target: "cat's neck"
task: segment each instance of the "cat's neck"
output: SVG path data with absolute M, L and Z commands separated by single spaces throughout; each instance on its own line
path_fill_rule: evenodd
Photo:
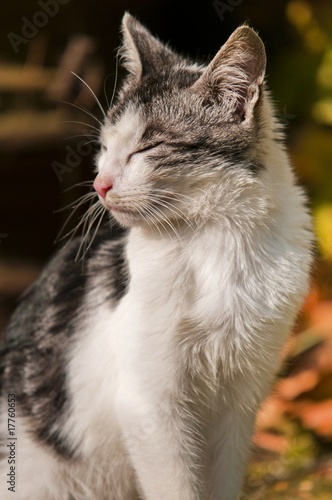
M 128 258 L 131 271 L 144 277 L 143 269 L 150 275 L 155 273 L 160 274 L 161 269 L 166 269 L 168 273 L 182 274 L 199 272 L 204 268 L 216 268 L 216 261 L 227 262 L 227 268 L 235 267 L 239 252 L 243 253 L 246 241 L 240 227 L 234 228 L 229 225 L 229 221 L 221 219 L 207 222 L 197 227 L 185 225 L 177 226 L 174 230 L 162 228 L 147 229 L 143 228 L 131 228 L 128 239 Z

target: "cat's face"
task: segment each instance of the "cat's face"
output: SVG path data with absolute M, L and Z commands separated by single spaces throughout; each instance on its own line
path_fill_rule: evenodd
M 124 41 L 123 52 L 129 74 L 114 106 L 110 109 L 101 132 L 101 149 L 98 159 L 98 173 L 94 185 L 101 202 L 121 224 L 127 227 L 135 225 L 160 226 L 166 228 L 174 223 L 188 223 L 203 210 L 213 210 L 213 201 L 209 199 L 209 192 L 220 186 L 238 170 L 239 178 L 254 178 L 259 167 L 252 159 L 252 151 L 259 128 L 256 113 L 265 70 L 265 53 L 262 43 L 256 34 L 248 27 L 239 28 L 232 36 L 207 67 L 201 67 L 178 56 L 156 39 L 131 16 L 125 15 L 123 23 Z

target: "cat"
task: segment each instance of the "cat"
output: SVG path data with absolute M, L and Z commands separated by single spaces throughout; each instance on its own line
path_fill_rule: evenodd
M 10 324 L 1 360 L 1 430 L 3 458 L 1 464 L 1 499 L 42 500 L 234 500 L 240 497 L 257 410 L 270 389 L 280 364 L 280 354 L 309 288 L 313 238 L 306 197 L 297 185 L 283 142 L 284 136 L 264 84 L 266 57 L 263 43 L 255 31 L 246 25 L 237 28 L 208 65 L 198 64 L 179 55 L 157 39 L 127 12 L 122 21 L 123 44 L 121 55 L 127 74 L 101 129 L 96 179 L 96 210 L 106 210 L 126 231 L 111 239 L 109 229 L 99 230 L 82 262 L 74 262 L 82 241 L 78 238 L 70 242 L 49 263 L 38 281 L 26 292 Z

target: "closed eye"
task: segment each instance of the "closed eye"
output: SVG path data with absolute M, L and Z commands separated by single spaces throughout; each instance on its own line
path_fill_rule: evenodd
M 164 141 L 159 141 L 159 142 L 148 144 L 145 146 L 133 152 L 131 156 L 135 154 L 142 153 L 153 149 L 161 145 L 162 144 L 164 144 Z

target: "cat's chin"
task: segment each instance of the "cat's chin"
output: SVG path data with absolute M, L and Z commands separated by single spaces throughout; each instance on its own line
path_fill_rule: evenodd
M 138 225 L 142 224 L 142 218 L 138 212 L 133 211 L 121 208 L 121 209 L 117 207 L 112 206 L 107 208 L 109 209 L 109 210 L 115 220 L 122 226 L 127 228 Z
M 172 232 L 172 228 L 174 228 L 173 222 L 169 220 L 167 223 L 162 220 L 150 218 L 148 222 L 145 217 L 140 213 L 120 208 L 108 207 L 113 218 L 124 228 L 128 229 L 132 227 L 139 227 L 147 229 L 153 233 L 155 232 L 160 235 L 166 231 L 166 233 Z

